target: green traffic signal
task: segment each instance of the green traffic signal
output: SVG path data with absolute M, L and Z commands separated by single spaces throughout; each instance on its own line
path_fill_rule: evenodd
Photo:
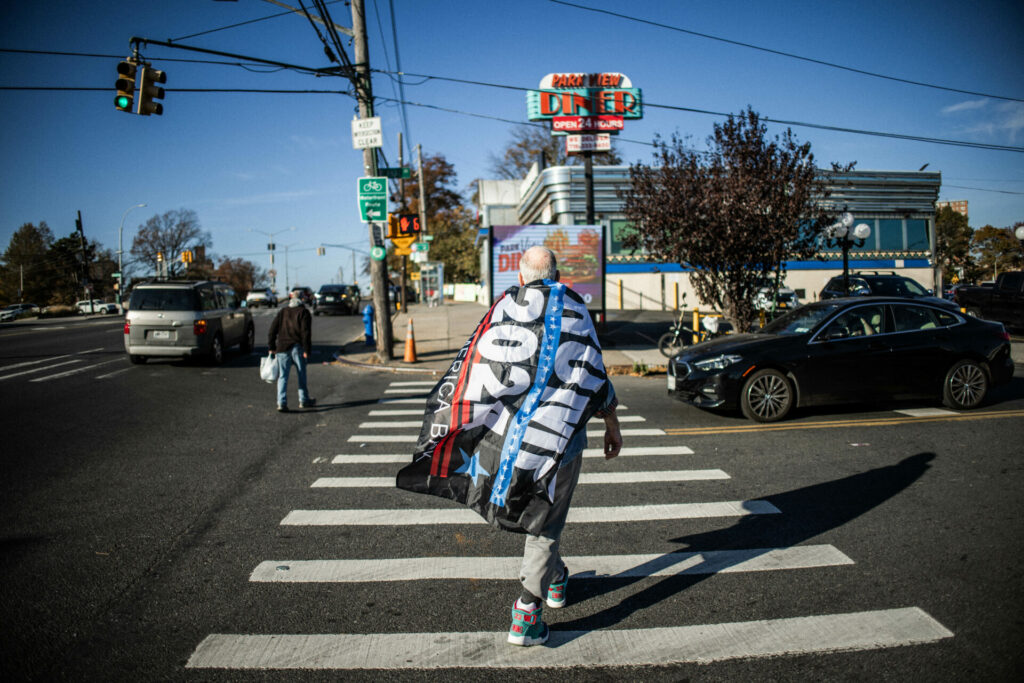
M 117 67 L 118 77 L 116 81 L 115 86 L 117 93 L 114 100 L 116 109 L 123 112 L 132 113 L 135 89 L 135 85 L 137 66 L 134 62 L 126 60 L 119 63 Z
M 122 95 L 120 95 L 115 98 L 115 104 L 118 110 L 122 110 L 131 111 L 132 103 L 132 98 Z

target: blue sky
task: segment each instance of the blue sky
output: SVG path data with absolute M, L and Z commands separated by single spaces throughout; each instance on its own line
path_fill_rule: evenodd
M 628 162 L 649 161 L 653 136 L 678 133 L 702 143 L 719 117 L 651 106 L 664 105 L 728 113 L 751 106 L 765 117 L 830 126 L 1024 148 L 1024 5 L 1017 0 L 965 2 L 650 0 L 644 3 L 574 0 L 581 5 L 871 72 L 977 93 L 952 92 L 866 76 L 545 0 L 481 1 L 366 0 L 372 68 L 396 70 L 395 33 L 405 79 L 406 143 L 454 163 L 462 189 L 475 179 L 492 177 L 490 157 L 502 153 L 514 123 L 526 121 L 525 95 L 521 91 L 423 78 L 435 76 L 531 89 L 549 72 L 622 72 L 644 93 L 645 118 L 628 123 L 617 147 Z M 212 238 L 212 254 L 249 259 L 268 268 L 265 233 L 278 233 L 278 282 L 316 287 L 340 276 L 352 280 L 352 253 L 331 247 L 320 257 L 315 248 L 324 243 L 366 247 L 367 232 L 358 215 L 355 180 L 362 175 L 362 154 L 352 148 L 350 128 L 356 101 L 345 95 L 178 93 L 174 88 L 345 89 L 348 81 L 283 71 L 172 61 L 216 58 L 152 45 L 142 54 L 168 75 L 163 117 L 120 114 L 113 107 L 115 67 L 134 35 L 314 67 L 328 66 L 321 44 L 306 19 L 292 14 L 187 38 L 194 34 L 280 13 L 283 9 L 263 0 L 165 2 L 36 0 L 5 5 L 0 48 L 113 55 L 100 58 L 0 53 L 0 85 L 98 87 L 102 91 L 4 92 L 0 102 L 0 250 L 23 223 L 45 221 L 59 238 L 73 231 L 76 211 L 81 210 L 87 236 L 116 251 L 119 224 L 126 209 L 143 201 L 149 206 L 129 212 L 123 233 L 126 253 L 139 225 L 152 215 L 179 208 L 193 209 Z M 798 139 L 811 142 L 818 164 L 855 161 L 859 170 L 941 170 L 943 199 L 969 199 L 971 226 L 1008 226 L 1024 218 L 1024 154 L 793 127 Z M 397 165 L 397 136 L 403 125 L 398 106 L 379 100 L 388 165 Z M 374 95 L 396 101 L 400 95 L 394 80 L 376 73 Z M 336 24 L 352 26 L 349 6 L 339 1 L 328 5 Z M 283 246 L 290 245 L 286 278 Z

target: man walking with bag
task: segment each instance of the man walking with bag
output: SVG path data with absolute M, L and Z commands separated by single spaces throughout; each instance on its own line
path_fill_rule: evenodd
M 279 369 L 279 376 L 277 382 L 277 411 L 287 413 L 287 385 L 291 367 L 295 366 L 298 379 L 298 395 L 300 409 L 315 406 L 315 400 L 309 396 L 307 385 L 306 363 L 311 353 L 311 327 L 312 317 L 309 311 L 303 304 L 298 291 L 291 291 L 287 306 L 279 310 L 270 328 L 268 338 L 268 348 L 271 355 L 277 354 Z

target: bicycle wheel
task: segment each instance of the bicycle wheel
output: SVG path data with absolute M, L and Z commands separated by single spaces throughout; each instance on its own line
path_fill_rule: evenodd
M 684 345 L 683 341 L 679 334 L 672 332 L 667 332 L 660 337 L 658 341 L 658 348 L 662 355 L 666 357 L 672 357 L 678 354 L 682 349 Z

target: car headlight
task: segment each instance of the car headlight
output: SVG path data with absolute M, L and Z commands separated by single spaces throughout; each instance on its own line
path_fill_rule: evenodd
M 698 369 L 705 372 L 713 370 L 721 370 L 726 368 L 731 365 L 742 361 L 742 357 L 734 354 L 725 354 L 693 363 Z

